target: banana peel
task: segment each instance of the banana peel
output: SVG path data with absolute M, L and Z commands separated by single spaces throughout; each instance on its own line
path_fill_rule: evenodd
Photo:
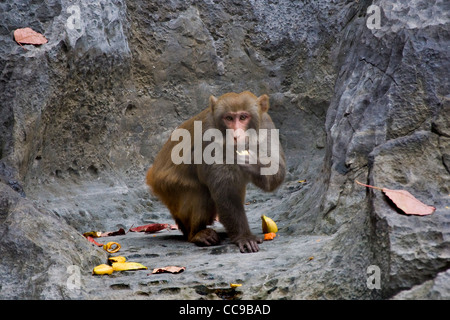
M 96 275 L 112 274 L 114 270 L 112 269 L 114 268 L 106 264 L 102 264 L 97 266 L 93 268 L 93 274 Z
M 108 242 L 107 244 L 103 245 L 103 249 L 109 253 L 115 253 L 119 251 L 121 247 L 121 245 L 119 243 L 115 242 Z
M 262 222 L 262 229 L 264 234 L 269 233 L 274 233 L 278 232 L 278 228 L 275 222 L 270 218 L 264 215 L 261 216 Z
M 122 263 L 126 261 L 126 258 L 122 256 L 118 256 L 114 257 L 109 257 L 108 260 L 110 263 L 115 263 L 117 262 Z
M 86 237 L 90 236 L 94 238 L 102 237 L 101 236 L 102 232 L 98 231 L 89 231 L 91 232 L 87 232 L 83 233 L 83 236 Z
M 97 266 L 93 269 L 93 274 L 96 275 L 111 274 L 116 271 L 121 271 L 142 270 L 147 269 L 147 267 L 139 263 L 135 262 L 126 262 L 126 258 L 122 256 L 118 256 L 114 257 L 109 257 L 108 260 L 113 265 L 111 266 L 106 264 L 102 264 Z
M 135 262 L 116 262 L 112 264 L 112 267 L 114 271 L 121 271 L 140 270 L 147 269 L 147 267 L 139 263 Z

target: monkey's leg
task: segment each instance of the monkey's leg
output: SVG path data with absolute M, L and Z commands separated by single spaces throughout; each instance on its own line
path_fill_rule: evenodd
M 210 228 L 205 228 L 196 233 L 191 239 L 190 242 L 192 242 L 199 246 L 209 246 L 218 245 L 220 242 L 220 238 L 216 231 Z
M 188 196 L 189 202 L 189 206 L 185 207 L 186 211 L 184 216 L 189 218 L 189 227 L 188 240 L 200 246 L 208 246 L 220 244 L 220 236 L 212 229 L 206 227 L 213 223 L 216 214 L 215 205 L 210 197 L 209 192 L 206 188 L 201 191 L 195 193 Z

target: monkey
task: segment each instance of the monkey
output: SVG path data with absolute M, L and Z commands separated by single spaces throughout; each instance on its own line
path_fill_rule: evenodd
M 279 187 L 285 178 L 286 167 L 284 154 L 278 139 L 278 131 L 268 113 L 269 105 L 269 96 L 264 94 L 259 97 L 248 91 L 240 93 L 227 93 L 217 98 L 211 94 L 209 101 L 209 106 L 201 112 L 183 123 L 177 128 L 155 157 L 153 164 L 147 171 L 146 182 L 153 193 L 166 205 L 179 228 L 187 240 L 200 246 L 218 245 L 221 239 L 215 230 L 206 226 L 212 225 L 217 215 L 232 243 L 236 244 L 242 253 L 258 252 L 263 239 L 251 233 L 244 207 L 247 183 L 252 183 L 264 191 L 269 192 Z M 259 146 L 252 149 L 246 132 L 267 132 L 268 136 L 257 135 L 257 139 L 269 141 L 267 148 L 271 153 L 264 154 Z M 205 155 L 208 144 L 205 138 L 209 128 L 214 134 L 214 141 L 209 143 L 215 147 L 211 153 L 217 161 L 210 161 L 194 159 L 194 155 Z M 197 136 L 193 139 L 183 139 L 185 148 L 180 149 L 175 134 L 177 130 L 190 136 L 200 133 L 203 138 L 200 145 Z M 184 162 L 174 161 L 178 149 L 182 151 Z M 263 175 L 262 171 L 270 168 L 275 169 Z M 225 138 L 221 139 L 219 133 Z M 243 147 L 250 150 L 242 150 Z

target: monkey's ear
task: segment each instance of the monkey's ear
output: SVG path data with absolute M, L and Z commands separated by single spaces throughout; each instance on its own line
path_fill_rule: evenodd
M 269 108 L 269 96 L 265 94 L 261 95 L 263 96 L 258 97 L 257 102 L 260 107 L 262 112 L 267 112 Z
M 209 106 L 213 111 L 218 100 L 215 96 L 211 95 L 209 99 Z

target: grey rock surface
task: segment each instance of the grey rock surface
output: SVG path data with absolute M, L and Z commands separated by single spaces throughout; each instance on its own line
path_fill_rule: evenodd
M 233 1 L 51 0 L 47 1 L 7 0 L 0 3 L 0 252 L 0 298 L 14 299 L 450 299 L 447 277 L 450 260 L 450 89 L 449 78 L 450 10 L 446 1 L 287 1 Z M 274 241 L 262 243 L 260 253 L 243 255 L 226 237 L 219 222 L 214 226 L 225 237 L 221 246 L 201 248 L 182 240 L 180 231 L 165 230 L 155 234 L 128 233 L 123 236 L 101 238 L 98 242 L 117 241 L 123 246 L 119 254 L 145 265 L 150 269 L 98 277 L 90 275 L 94 266 L 106 262 L 107 254 L 84 239 L 80 234 L 93 230 L 109 231 L 151 223 L 173 223 L 167 209 L 149 193 L 143 179 L 160 147 L 179 124 L 205 108 L 210 95 L 245 91 L 270 95 L 270 113 L 279 130 L 288 165 L 287 181 L 274 193 L 268 195 L 249 185 L 247 212 L 252 231 L 262 236 L 260 215 L 265 214 L 276 220 L 280 231 Z M 424 217 L 402 215 L 380 191 L 368 190 L 354 183 L 355 179 L 381 187 L 407 190 L 422 201 L 437 208 L 434 214 Z M 13 38 L 13 30 L 29 26 L 50 40 L 42 46 L 18 45 Z M 168 265 L 186 266 L 184 273 L 149 275 L 151 269 Z M 367 22 L 375 17 L 369 5 L 379 9 L 381 23 L 374 29 Z M 379 267 L 379 286 L 372 288 L 370 266 Z M 244 286 L 232 290 L 228 283 L 240 283 Z

